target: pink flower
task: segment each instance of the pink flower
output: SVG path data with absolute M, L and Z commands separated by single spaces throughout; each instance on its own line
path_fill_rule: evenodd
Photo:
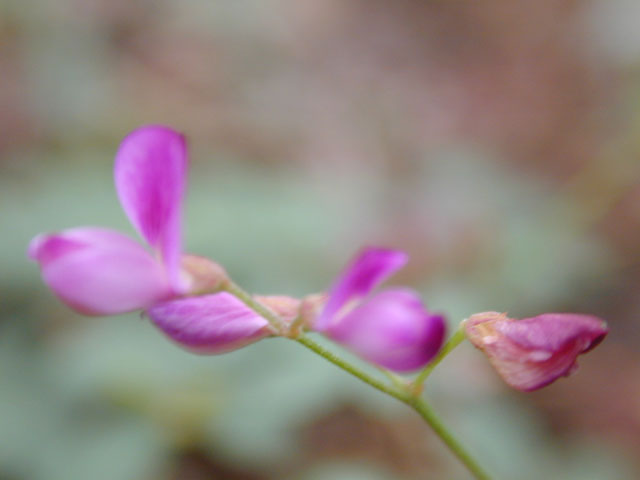
M 135 130 L 124 139 L 116 155 L 114 172 L 116 189 L 123 209 L 135 228 L 151 247 L 151 251 L 119 232 L 97 227 L 80 227 L 52 234 L 40 234 L 29 244 L 28 255 L 40 265 L 44 281 L 62 301 L 75 310 L 88 315 L 111 315 L 135 310 L 148 309 L 152 321 L 170 337 L 182 345 L 200 352 L 214 353 L 236 348 L 267 334 L 267 322 L 230 294 L 221 292 L 190 299 L 175 299 L 184 295 L 212 291 L 225 277 L 224 271 L 210 260 L 183 254 L 181 234 L 182 202 L 186 184 L 187 152 L 185 141 L 182 135 L 165 126 L 145 126 Z
M 377 248 L 368 248 L 363 250 L 339 277 L 330 291 L 326 305 L 312 325 L 313 329 L 344 345 L 366 360 L 383 367 L 400 372 L 415 370 L 427 364 L 439 351 L 445 336 L 445 322 L 443 316 L 431 314 L 426 311 L 417 293 L 407 288 L 394 288 L 372 295 L 371 291 L 388 277 L 406 264 L 408 257 L 404 252 Z
M 493 312 L 473 314 L 466 322 L 464 327 L 467 336 L 474 345 L 485 353 L 504 381 L 515 389 L 526 391 L 531 391 L 544 387 L 562 376 L 568 376 L 577 370 L 577 356 L 592 349 L 602 341 L 608 332 L 608 327 L 604 321 L 594 316 L 565 313 L 549 313 L 520 320 L 514 320 L 501 313 Z

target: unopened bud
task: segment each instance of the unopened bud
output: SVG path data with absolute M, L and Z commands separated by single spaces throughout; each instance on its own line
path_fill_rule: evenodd
M 472 315 L 464 324 L 465 333 L 471 342 L 486 355 L 493 366 L 506 383 L 519 390 L 530 391 L 543 387 L 560 377 L 572 374 L 577 368 L 577 356 L 590 350 L 600 343 L 608 332 L 607 324 L 595 316 L 565 313 L 548 313 L 520 320 L 508 318 L 506 314 L 494 312 L 485 312 Z

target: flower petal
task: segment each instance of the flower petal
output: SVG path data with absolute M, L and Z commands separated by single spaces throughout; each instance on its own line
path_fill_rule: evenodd
M 163 266 L 139 244 L 126 236 L 111 230 L 96 228 L 77 228 L 54 234 L 40 235 L 33 239 L 28 250 L 29 256 L 40 264 L 44 281 L 56 294 L 59 298 L 72 308 L 82 313 L 90 315 L 110 315 L 144 308 L 157 301 L 167 298 L 172 294 Z
M 181 249 L 181 209 L 186 180 L 187 152 L 184 137 L 176 131 L 164 126 L 145 126 L 132 131 L 122 142 L 116 156 L 114 173 L 117 192 L 125 213 L 139 233 L 151 246 L 160 251 L 172 284 L 178 292 L 182 288 L 179 273 Z
M 221 292 L 216 294 L 185 298 L 156 304 L 147 311 L 152 322 L 171 339 L 186 349 L 203 354 L 216 354 L 234 350 L 256 341 L 270 334 L 267 321 L 252 310 L 234 296 L 226 292 Z
M 556 352 L 562 350 L 570 343 L 576 343 L 581 353 L 594 348 L 604 337 L 608 331 L 605 322 L 595 316 L 569 313 L 545 313 L 537 316 L 516 321 L 498 323 L 497 328 L 513 342 L 529 350 L 542 350 L 550 352 Z
M 568 376 L 577 369 L 577 356 L 588 351 L 601 342 L 608 332 L 607 324 L 595 316 L 575 314 L 549 313 L 521 320 L 515 320 L 496 312 L 487 312 L 472 315 L 465 324 L 465 332 L 472 343 L 486 354 L 499 375 L 512 387 L 524 391 L 532 391 L 547 385 L 562 376 Z
M 331 288 L 328 301 L 321 314 L 316 321 L 314 328 L 321 331 L 329 327 L 332 321 L 338 321 L 338 315 L 343 308 L 353 302 L 361 299 L 377 286 L 407 263 L 408 255 L 402 251 L 370 247 L 362 250 L 352 262 L 342 273 Z
M 412 371 L 424 366 L 435 356 L 441 347 L 445 336 L 445 322 L 443 316 L 427 313 L 417 293 L 407 289 L 394 289 L 379 293 L 347 314 L 337 323 L 330 326 L 324 333 L 331 338 L 347 347 L 365 359 L 380 366 L 399 372 Z

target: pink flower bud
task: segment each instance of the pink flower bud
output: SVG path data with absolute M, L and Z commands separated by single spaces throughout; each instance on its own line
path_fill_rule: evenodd
M 531 391 L 544 387 L 562 376 L 568 376 L 577 370 L 577 356 L 590 350 L 602 341 L 608 332 L 608 328 L 605 322 L 595 316 L 565 313 L 548 313 L 520 320 L 508 318 L 505 313 L 485 312 L 472 315 L 464 324 L 465 332 L 470 341 L 487 355 L 491 363 L 505 382 L 514 388 L 523 391 Z

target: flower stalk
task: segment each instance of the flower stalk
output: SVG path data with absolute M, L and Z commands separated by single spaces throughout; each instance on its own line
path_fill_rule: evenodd
M 279 334 L 284 333 L 285 324 L 279 316 L 274 312 L 261 303 L 257 301 L 247 292 L 230 280 L 229 280 L 222 285 L 221 290 L 231 293 L 246 305 L 269 322 L 270 326 Z
M 390 386 L 385 384 L 319 345 L 308 337 L 304 336 L 296 340 L 296 341 L 345 371 L 378 390 L 401 401 L 416 411 L 450 450 L 473 475 L 478 480 L 490 480 L 491 478 L 448 429 L 431 406 L 423 397 L 415 395 L 412 384 L 409 388 L 400 389 L 398 385 Z
M 418 413 L 440 439 L 477 480 L 491 480 L 491 478 L 448 429 L 428 402 L 420 395 L 422 385 L 435 366 L 464 339 L 464 332 L 460 327 L 444 346 L 442 350 L 418 376 L 415 381 L 402 386 L 398 381 L 389 385 L 374 377 L 325 348 L 304 334 L 293 340 L 365 383 L 383 393 L 395 398 L 404 403 Z M 237 285 L 229 281 L 222 289 L 234 295 L 248 307 L 264 317 L 272 327 L 281 330 L 285 323 L 276 314 L 256 300 L 249 294 Z

